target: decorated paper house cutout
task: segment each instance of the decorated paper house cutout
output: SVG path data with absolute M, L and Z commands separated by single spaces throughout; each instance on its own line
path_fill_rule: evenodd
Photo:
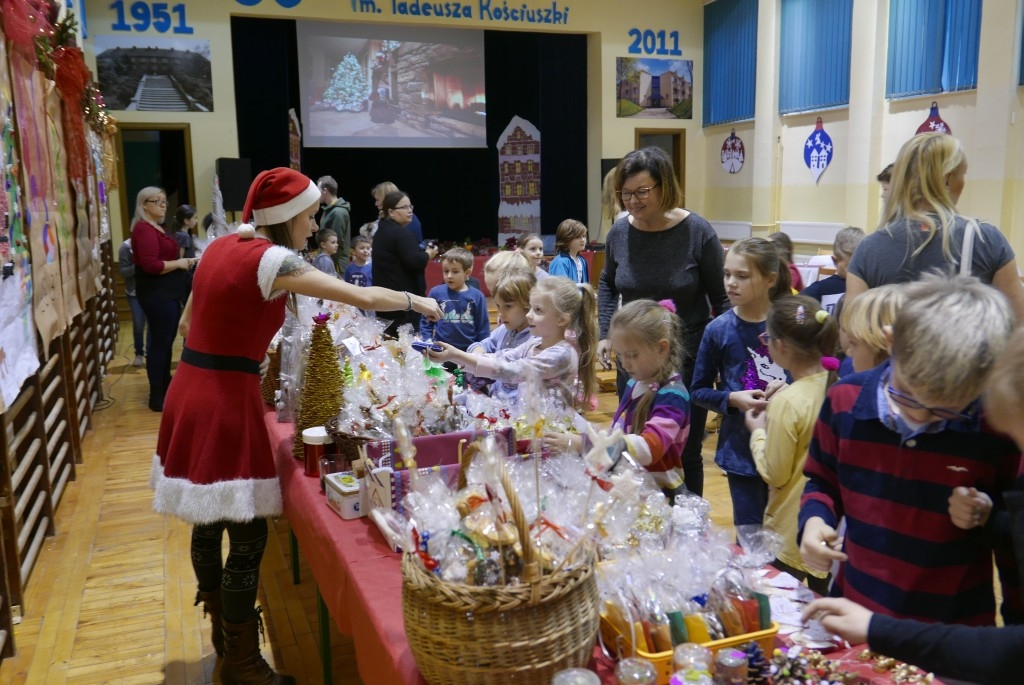
M 540 152 L 540 132 L 534 125 L 518 116 L 513 116 L 497 141 L 499 173 L 499 189 L 500 201 L 498 213 L 499 222 L 498 243 L 503 245 L 509 237 L 519 238 L 526 234 L 540 234 L 540 199 L 541 177 Z

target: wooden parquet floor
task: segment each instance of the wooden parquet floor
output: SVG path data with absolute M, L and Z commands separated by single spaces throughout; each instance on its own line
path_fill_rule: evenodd
M 27 586 L 21 623 L 14 628 L 17 655 L 0 663 L 0 684 L 82 685 L 160 683 L 198 685 L 216 682 L 218 663 L 209 639 L 209 622 L 193 604 L 196 586 L 189 555 L 190 529 L 185 523 L 153 513 L 148 478 L 159 417 L 145 406 L 148 389 L 144 370 L 130 366 L 129 324 L 121 326 L 123 355 L 112 361 L 104 382 L 104 401 L 94 410 L 92 427 L 84 441 L 84 460 L 78 467 L 77 479 L 69 484 L 57 511 L 55 536 L 47 539 Z M 265 658 L 280 671 L 294 675 L 298 683 L 321 684 L 315 586 L 303 559 L 301 585 L 292 585 L 286 519 L 271 521 L 271 533 L 261 571 L 260 603 L 263 608 L 266 627 Z M 706 491 L 716 522 L 728 525 L 731 517 L 726 480 L 710 459 L 714 449 L 714 438 L 705 441 Z M 351 641 L 331 625 L 334 681 L 337 685 L 361 684 Z M 614 394 L 602 394 L 599 408 L 590 418 L 596 422 L 608 422 L 615 407 Z

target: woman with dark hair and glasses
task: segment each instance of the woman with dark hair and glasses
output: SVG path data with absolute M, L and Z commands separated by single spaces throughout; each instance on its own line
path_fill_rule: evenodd
M 162 188 L 146 187 L 138 192 L 131 238 L 132 254 L 135 266 L 136 294 L 150 328 L 151 340 L 146 360 L 146 366 L 150 389 L 148 407 L 154 411 L 162 411 L 164 399 L 171 376 L 170 372 L 173 342 L 176 336 L 183 304 L 189 293 L 189 270 L 198 260 L 181 256 L 178 241 L 164 229 L 167 204 L 166 194 Z
M 429 260 L 437 256 L 437 247 L 431 244 L 421 249 L 416 238 L 407 228 L 413 217 L 413 205 L 409 197 L 397 189 L 384 196 L 381 206 L 381 216 L 372 244 L 372 282 L 376 285 L 394 290 L 407 291 L 422 296 L 426 289 L 424 270 Z M 385 332 L 393 336 L 401 324 L 410 323 L 415 330 L 419 328 L 420 315 L 412 311 L 377 311 L 377 316 L 392 321 Z
M 607 337 L 611 319 L 621 300 L 623 304 L 639 299 L 672 300 L 683 325 L 683 345 L 682 380 L 688 387 L 692 381 L 694 362 L 704 329 L 711 318 L 729 308 L 723 277 L 724 254 L 713 227 L 699 215 L 682 208 L 683 197 L 671 161 L 660 148 L 647 147 L 628 153 L 620 162 L 614 175 L 614 188 L 621 205 L 629 214 L 615 221 L 606 238 L 606 262 L 599 281 L 599 319 L 601 340 L 598 347 L 598 356 L 605 368 L 611 368 L 610 347 Z M 700 452 L 708 410 L 692 404 L 690 418 L 690 434 L 682 455 L 686 488 L 699 495 L 703 493 L 703 463 Z M 629 377 L 620 366 L 617 381 L 620 397 Z

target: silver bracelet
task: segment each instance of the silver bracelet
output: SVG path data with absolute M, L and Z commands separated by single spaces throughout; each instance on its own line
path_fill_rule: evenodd
M 413 309 L 413 304 L 412 302 L 410 293 L 406 290 L 404 293 L 407 299 L 407 307 L 405 311 L 409 311 Z

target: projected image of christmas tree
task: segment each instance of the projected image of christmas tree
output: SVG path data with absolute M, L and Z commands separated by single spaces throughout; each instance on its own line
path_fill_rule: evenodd
M 323 101 L 331 106 L 337 111 L 348 111 L 359 112 L 365 109 L 370 93 L 370 87 L 355 56 L 348 52 L 333 71 L 332 77 L 323 95 Z

